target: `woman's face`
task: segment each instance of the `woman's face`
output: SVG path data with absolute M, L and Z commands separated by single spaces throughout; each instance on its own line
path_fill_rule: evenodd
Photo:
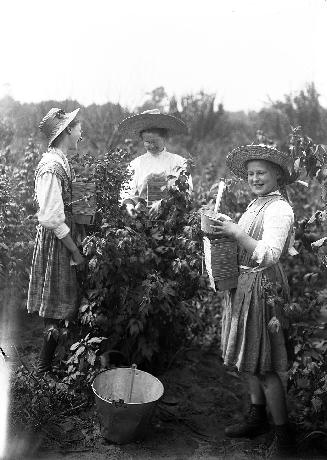
M 278 180 L 280 177 L 277 168 L 275 168 L 273 164 L 268 161 L 260 160 L 251 160 L 247 163 L 248 183 L 252 192 L 257 196 L 261 196 L 266 195 L 273 191 L 277 190 L 278 186 Z
M 70 127 L 70 140 L 71 148 L 75 148 L 76 150 L 78 141 L 81 139 L 82 135 L 81 123 L 78 123 L 72 127 Z
M 142 138 L 144 145 L 145 149 L 149 152 L 154 155 L 159 154 L 165 147 L 165 139 L 162 137 L 157 133 L 149 131 L 144 131 L 142 134 Z

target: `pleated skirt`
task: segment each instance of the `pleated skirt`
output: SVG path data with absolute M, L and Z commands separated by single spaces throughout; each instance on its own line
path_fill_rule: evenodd
M 78 308 L 78 293 L 76 272 L 76 268 L 70 265 L 71 254 L 59 239 L 55 236 L 54 232 L 39 225 L 37 228 L 37 233 L 34 250 L 30 278 L 27 307 L 29 313 L 38 312 L 41 317 L 71 320 L 75 315 Z
M 225 295 L 222 324 L 222 334 L 221 343 L 224 362 L 226 366 L 236 366 L 239 371 L 254 375 L 269 372 L 285 372 L 288 367 L 288 361 L 286 343 L 286 331 L 287 321 L 280 305 L 272 311 L 271 306 L 267 304 L 263 286 L 264 282 L 278 283 L 281 288 L 281 295 L 285 302 L 289 301 L 289 290 L 286 276 L 280 263 L 259 272 L 252 272 L 246 271 L 240 274 L 237 288 L 231 291 L 226 291 Z M 269 332 L 268 323 L 273 316 L 277 317 L 281 326 L 278 332 Z

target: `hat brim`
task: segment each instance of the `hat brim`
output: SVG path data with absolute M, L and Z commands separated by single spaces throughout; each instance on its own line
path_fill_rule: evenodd
M 80 109 L 81 108 L 78 108 L 73 111 L 65 114 L 63 118 L 61 119 L 59 124 L 56 126 L 56 130 L 51 135 L 48 140 L 48 147 L 50 147 L 52 143 L 65 129 L 74 119 L 77 115 Z
M 185 123 L 181 120 L 171 115 L 161 114 L 153 114 L 147 113 L 145 114 L 140 114 L 134 115 L 123 120 L 119 125 L 119 132 L 124 138 L 138 139 L 142 131 L 153 128 L 159 128 L 166 129 L 170 135 L 179 134 L 187 134 L 187 127 Z
M 289 155 L 275 148 L 262 144 L 258 145 L 248 145 L 237 147 L 227 155 L 226 160 L 227 167 L 238 177 L 247 180 L 248 173 L 247 172 L 247 162 L 251 160 L 263 160 L 268 161 L 277 165 L 281 168 L 284 174 L 283 181 L 286 185 L 292 182 L 292 176 L 290 172 L 290 159 Z

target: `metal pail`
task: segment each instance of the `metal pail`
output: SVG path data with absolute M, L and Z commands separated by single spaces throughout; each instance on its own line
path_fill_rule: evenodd
M 120 444 L 124 444 L 141 438 L 145 436 L 147 428 L 157 402 L 163 394 L 164 388 L 162 384 L 157 378 L 146 372 L 138 370 L 134 368 L 117 368 L 101 372 L 93 381 L 92 388 L 95 395 L 97 409 L 101 426 L 102 435 L 109 441 Z

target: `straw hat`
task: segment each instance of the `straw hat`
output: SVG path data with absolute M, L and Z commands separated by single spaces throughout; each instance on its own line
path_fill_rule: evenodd
M 48 140 L 48 144 L 49 148 L 55 138 L 65 130 L 65 129 L 76 116 L 80 109 L 79 108 L 73 111 L 74 112 L 65 113 L 64 110 L 57 108 L 52 108 L 45 116 L 42 120 L 39 125 L 40 130 L 45 134 Z
M 228 154 L 226 158 L 226 163 L 228 167 L 236 176 L 246 180 L 247 178 L 247 170 L 246 163 L 251 160 L 263 160 L 271 162 L 279 166 L 284 171 L 284 184 L 290 183 L 293 181 L 291 173 L 290 156 L 286 153 L 282 152 L 275 148 L 264 144 L 259 144 L 257 145 L 248 145 L 237 147 Z
M 149 110 L 136 115 L 131 116 L 123 120 L 119 125 L 119 133 L 127 138 L 139 138 L 141 132 L 148 129 L 155 128 L 162 128 L 167 130 L 171 134 L 187 134 L 187 126 L 183 121 L 171 115 L 161 114 L 157 108 L 152 110 Z

